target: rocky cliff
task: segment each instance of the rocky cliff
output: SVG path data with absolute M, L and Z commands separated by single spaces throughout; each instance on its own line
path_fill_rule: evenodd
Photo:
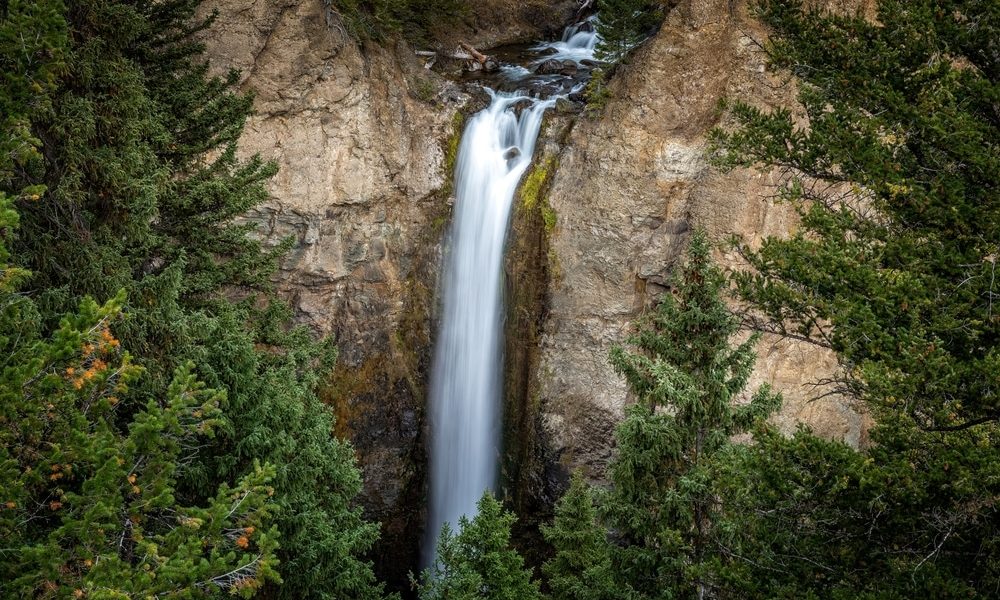
M 336 339 L 341 353 L 338 368 L 324 395 L 338 412 L 338 433 L 353 440 L 365 479 L 364 503 L 368 516 L 383 522 L 383 539 L 375 557 L 383 575 L 399 586 L 415 564 L 424 508 L 424 401 L 433 326 L 441 238 L 451 213 L 450 169 L 468 96 L 458 87 L 426 69 L 406 43 L 360 44 L 346 35 L 337 15 L 324 0 L 214 0 L 220 16 L 206 43 L 215 70 L 240 69 L 243 88 L 256 94 L 256 113 L 243 136 L 242 149 L 277 161 L 281 171 L 271 183 L 272 201 L 249 217 L 260 224 L 260 234 L 275 243 L 291 235 L 295 248 L 282 266 L 277 284 L 302 322 Z M 555 119 L 546 133 L 544 195 L 536 204 L 547 212 L 520 211 L 516 218 L 507 277 L 512 310 L 508 325 L 508 428 L 513 459 L 504 467 L 519 505 L 532 510 L 554 494 L 567 470 L 580 465 L 597 477 L 608 457 L 612 428 L 629 398 L 607 361 L 608 348 L 628 335 L 632 321 L 656 299 L 693 226 L 705 226 L 716 239 L 735 232 L 754 240 L 795 227 L 792 213 L 767 201 L 770 178 L 749 172 L 717 174 L 704 161 L 705 135 L 720 118 L 717 101 L 727 95 L 773 104 L 790 102 L 791 92 L 781 79 L 766 72 L 753 40 L 764 37 L 747 16 L 743 0 L 681 0 L 671 11 L 664 27 L 612 81 L 613 99 L 597 117 Z M 806 383 L 833 366 L 832 358 L 808 348 L 768 339 L 762 345 L 756 380 L 770 381 L 786 392 L 786 408 L 779 419 L 786 428 L 803 419 L 827 435 L 861 443 L 863 421 L 836 398 L 812 403 Z M 441 45 L 467 39 L 479 47 L 541 38 L 561 28 L 574 12 L 575 0 L 479 1 L 461 23 L 438 34 Z
M 776 176 L 749 171 L 722 173 L 710 167 L 705 158 L 707 133 L 726 117 L 718 104 L 723 97 L 738 98 L 767 106 L 794 105 L 795 86 L 782 75 L 767 72 L 759 45 L 766 33 L 749 17 L 746 3 L 729 0 L 683 0 L 674 4 L 662 29 L 615 76 L 610 86 L 612 99 L 596 117 L 578 119 L 562 146 L 548 201 L 557 219 L 548 241 L 547 312 L 539 326 L 540 352 L 534 368 L 537 381 L 529 403 L 540 408 L 531 446 L 535 461 L 533 474 L 521 474 L 521 493 L 550 499 L 567 471 L 578 467 L 598 478 L 610 456 L 613 428 L 629 399 L 625 385 L 607 361 L 609 349 L 629 336 L 635 319 L 664 292 L 670 270 L 681 255 L 693 228 L 704 227 L 717 242 L 737 233 L 752 244 L 769 235 L 782 235 L 796 228 L 794 211 L 770 201 Z M 816 398 L 824 391 L 811 385 L 837 366 L 832 355 L 807 344 L 764 338 L 751 388 L 768 381 L 784 393 L 784 407 L 776 421 L 787 432 L 803 421 L 822 435 L 863 445 L 866 422 L 841 397 Z M 718 255 L 719 262 L 728 267 L 740 266 L 736 256 Z
M 407 569 L 416 569 L 425 498 L 423 412 L 441 239 L 451 213 L 450 168 L 462 122 L 460 110 L 470 98 L 457 87 L 426 68 L 405 42 L 360 43 L 347 36 L 337 14 L 325 0 L 216 0 L 205 7 L 220 14 L 205 42 L 214 71 L 240 70 L 242 88 L 255 94 L 256 113 L 241 139 L 242 151 L 276 161 L 280 170 L 270 185 L 272 200 L 248 218 L 260 224 L 260 234 L 274 244 L 291 236 L 295 243 L 279 274 L 278 289 L 292 305 L 299 321 L 336 340 L 340 353 L 337 371 L 323 395 L 338 411 L 338 433 L 353 441 L 366 483 L 362 500 L 368 517 L 383 523 L 382 539 L 374 557 L 381 574 L 394 587 L 404 587 Z M 466 39 L 479 47 L 542 38 L 572 16 L 574 2 L 491 0 L 477 3 L 464 19 L 437 36 L 442 46 Z

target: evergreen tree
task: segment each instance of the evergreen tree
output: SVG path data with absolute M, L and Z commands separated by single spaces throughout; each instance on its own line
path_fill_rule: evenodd
M 3 212 L 5 221 L 20 220 L 20 233 L 1 232 L 18 271 L 7 268 L 4 274 L 32 272 L 30 294 L 17 296 L 25 318 L 13 322 L 37 325 L 39 338 L 57 329 L 61 315 L 72 312 L 81 296 L 109 299 L 125 289 L 129 303 L 111 331 L 145 371 L 121 398 L 115 417 L 122 428 L 169 387 L 175 370 L 194 360 L 199 378 L 228 398 L 210 443 L 202 444 L 177 473 L 176 495 L 186 507 L 211 504 L 221 484 L 254 475 L 257 463 L 272 463 L 275 517 L 281 533 L 280 567 L 289 577 L 270 596 L 302 598 L 372 598 L 382 594 L 368 563 L 360 559 L 377 537 L 377 526 L 364 522 L 353 500 L 361 486 L 350 446 L 333 438 L 332 413 L 317 400 L 314 389 L 335 356 L 329 344 L 313 342 L 303 329 L 288 329 L 289 310 L 269 296 L 268 280 L 285 245 L 266 250 L 236 218 L 266 198 L 264 184 L 275 168 L 257 158 L 238 161 L 235 144 L 251 108 L 251 98 L 235 92 L 236 75 L 211 79 L 193 35 L 211 26 L 211 19 L 195 19 L 198 0 L 155 2 L 75 0 L 68 9 L 48 0 L 36 3 L 5 2 L 0 65 L 23 65 L 25 82 L 51 82 L 45 93 L 14 114 L 29 143 L 42 150 L 8 169 L 1 169 L 0 193 L 15 199 L 16 214 Z M 39 33 L 71 31 L 65 48 L 42 46 L 32 57 L 53 57 L 59 61 L 31 76 L 39 61 L 22 62 L 18 31 L 26 19 L 60 19 L 68 25 L 38 24 Z
M 733 404 L 747 384 L 755 359 L 756 336 L 733 348 L 729 339 L 737 332 L 738 323 L 719 296 L 726 284 L 722 272 L 711 262 L 706 235 L 698 231 L 692 239 L 686 262 L 674 278 L 672 293 L 665 295 L 655 312 L 629 342 L 634 351 L 615 346 L 610 361 L 625 378 L 637 401 L 616 431 L 617 450 L 609 469 L 610 487 L 600 499 L 601 515 L 606 527 L 617 536 L 617 546 L 612 552 L 613 570 L 622 588 L 635 598 L 703 598 L 711 595 L 723 572 L 716 546 L 721 512 L 711 474 L 711 461 L 731 445 L 731 437 L 746 432 L 778 408 L 781 399 L 764 386 L 746 404 Z
M 739 325 L 720 297 L 727 280 L 710 259 L 710 248 L 704 233 L 698 231 L 692 239 L 685 263 L 674 276 L 672 289 L 629 341 L 632 351 L 615 346 L 610 361 L 625 378 L 637 400 L 615 432 L 617 447 L 608 472 L 609 487 L 592 492 L 576 479 L 558 506 L 554 524 L 543 531 L 557 553 L 544 567 L 556 598 L 588 599 L 615 598 L 702 598 L 719 596 L 743 575 L 742 565 L 735 561 L 729 543 L 737 516 L 724 504 L 717 476 L 720 464 L 730 464 L 741 449 L 730 438 L 760 426 L 781 402 L 765 385 L 747 403 L 735 404 L 744 390 L 754 364 L 756 336 L 734 347 L 730 342 Z M 596 515 L 590 494 L 596 494 Z
M 431 568 L 424 571 L 418 589 L 420 600 L 541 600 L 538 582 L 531 580 L 531 571 L 525 568 L 523 557 L 510 545 L 511 527 L 517 517 L 505 510 L 499 502 L 487 491 L 477 504 L 477 514 L 471 521 L 463 516 L 460 520 L 458 534 L 453 534 L 448 524 L 443 527 L 439 540 L 435 561 Z
M 217 589 L 248 597 L 267 580 L 277 580 L 270 482 L 274 468 L 257 466 L 233 488 L 223 484 L 202 507 L 185 505 L 176 498 L 176 478 L 200 442 L 217 428 L 223 395 L 195 380 L 189 364 L 178 369 L 164 395 L 150 401 L 123 426 L 119 399 L 141 372 L 111 333 L 110 324 L 120 316 L 122 296 L 102 306 L 85 299 L 77 313 L 65 317 L 52 339 L 0 338 L 5 360 L 0 366 L 0 537 L 4 546 L 0 563 L 0 589 L 5 597 L 73 598 L 170 597 L 210 597 Z M 0 324 L 9 325 L 4 314 Z
M 888 435 L 880 423 L 875 432 L 878 443 L 863 454 L 841 442 L 822 440 L 804 429 L 789 438 L 773 432 L 757 433 L 754 444 L 718 463 L 716 475 L 721 495 L 738 526 L 729 544 L 742 566 L 738 586 L 729 585 L 723 597 L 812 598 L 950 598 L 993 597 L 1000 567 L 995 509 L 988 498 L 995 497 L 1000 470 L 995 449 L 999 440 L 995 428 L 980 428 L 955 434 L 935 434 L 929 439 L 916 432 Z
M 1000 516 L 997 511 L 1000 455 L 996 382 L 1000 320 L 994 314 L 994 271 L 1000 220 L 1000 120 L 996 109 L 1000 93 L 1000 4 L 987 1 L 879 1 L 876 21 L 808 9 L 797 0 L 759 1 L 758 14 L 774 31 L 767 49 L 775 67 L 791 69 L 800 81 L 800 100 L 808 118 L 795 120 L 787 110 L 768 112 L 735 104 L 736 130 L 716 133 L 722 164 L 778 166 L 787 174 L 781 195 L 800 211 L 801 231 L 787 239 L 767 239 L 758 252 L 742 247 L 752 269 L 737 277 L 739 295 L 757 311 L 749 315 L 756 326 L 834 349 L 843 367 L 836 390 L 854 397 L 874 419 L 870 447 L 863 455 L 801 433 L 792 439 L 765 438 L 734 472 L 764 473 L 757 481 L 737 480 L 732 489 L 744 489 L 749 565 L 764 597 L 990 597 L 1000 580 Z
M 0 119 L 0 292 L 8 303 L 17 299 L 12 295 L 31 273 L 11 260 L 10 247 L 20 220 L 14 204 L 16 200 L 37 201 L 45 189 L 42 185 L 10 186 L 15 173 L 41 161 L 41 155 L 38 151 L 41 142 L 30 129 L 30 115 L 48 102 L 49 94 L 62 67 L 63 52 L 67 43 L 65 19 L 62 14 L 62 3 L 54 0 L 41 0 L 30 2 L 11 0 L 0 7 Z M 24 36 L 25 30 L 35 35 Z
M 542 532 L 547 542 L 553 546 L 556 554 L 542 566 L 553 600 L 609 600 L 622 597 L 621 591 L 615 588 L 611 570 L 611 547 L 607 540 L 607 533 L 599 521 L 592 490 L 579 473 L 574 473 L 569 488 L 556 504 L 553 525 L 542 525 Z
M 594 56 L 599 60 L 611 63 L 620 62 L 660 25 L 663 17 L 662 9 L 658 0 L 597 0 L 596 7 L 598 18 L 596 28 L 599 35 L 599 41 Z
M 324 0 L 328 7 L 340 16 L 341 20 L 348 31 L 358 39 L 385 40 L 389 35 L 401 33 L 412 41 L 423 42 L 432 31 L 446 25 L 465 13 L 467 9 L 463 0 Z
M 790 69 L 801 81 L 800 99 L 809 125 L 799 127 L 788 110 L 767 112 L 739 103 L 733 108 L 738 130 L 716 135 L 723 165 L 779 165 L 786 170 L 783 198 L 799 209 L 803 222 L 797 234 L 786 240 L 768 239 L 758 253 L 745 248 L 752 270 L 738 276 L 739 294 L 761 310 L 757 325 L 833 348 L 845 367 L 842 389 L 914 420 L 923 430 L 951 430 L 1000 419 L 1000 397 L 993 379 L 1000 366 L 1000 320 L 996 312 L 994 267 L 1000 248 L 1000 120 L 995 109 L 1000 95 L 1000 4 L 981 0 L 917 1 L 881 0 L 876 22 L 804 9 L 798 0 L 759 2 L 758 13 L 776 34 L 768 49 L 774 67 Z

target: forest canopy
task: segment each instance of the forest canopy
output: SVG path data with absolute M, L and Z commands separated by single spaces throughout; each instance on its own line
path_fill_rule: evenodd
M 483 495 L 476 514 L 443 531 L 435 563 L 413 578 L 412 596 L 433 599 L 990 598 L 1000 589 L 1000 300 L 995 266 L 1000 252 L 1000 4 L 994 0 L 877 0 L 875 15 L 829 11 L 803 0 L 753 0 L 752 13 L 769 31 L 761 46 L 771 70 L 797 86 L 798 107 L 768 109 L 733 98 L 722 107 L 709 152 L 717 169 L 755 168 L 778 177 L 778 199 L 796 210 L 800 226 L 788 236 L 726 242 L 743 266 L 728 273 L 713 262 L 718 241 L 695 229 L 664 293 L 607 358 L 629 390 L 630 405 L 614 431 L 614 450 L 603 482 L 574 474 L 532 550 L 544 564 L 527 564 L 503 498 Z M 0 595 L 6 598 L 382 598 L 388 595 L 367 556 L 380 534 L 356 503 L 363 484 L 350 443 L 334 436 L 334 412 L 316 396 L 337 358 L 332 342 L 297 324 L 272 282 L 291 241 L 266 246 L 242 216 L 265 202 L 276 165 L 238 147 L 254 101 L 238 88 L 239 74 L 211 75 L 200 39 L 216 25 L 197 0 L 5 0 L 0 5 Z M 805 426 L 786 436 L 768 420 L 780 407 L 782 390 L 749 385 L 760 335 L 774 335 L 820 346 L 836 356 L 839 368 L 827 386 L 871 419 L 866 446 L 819 438 Z M 361 45 L 424 37 L 460 16 L 469 4 L 457 0 L 325 0 L 337 20 Z M 658 28 L 674 3 L 596 0 L 602 61 L 632 69 L 629 53 Z

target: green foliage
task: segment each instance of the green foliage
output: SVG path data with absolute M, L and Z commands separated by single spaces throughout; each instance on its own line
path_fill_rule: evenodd
M 38 149 L 41 142 L 30 129 L 29 114 L 45 107 L 56 77 L 61 69 L 64 48 L 67 42 L 65 21 L 62 16 L 62 2 L 41 0 L 32 2 L 13 0 L 0 9 L 0 95 L 0 199 L 0 294 L 12 293 L 26 281 L 31 272 L 11 262 L 10 245 L 20 220 L 14 205 L 15 200 L 38 201 L 45 189 L 42 185 L 7 186 L 17 170 L 29 168 L 42 160 Z M 33 34 L 24 36 L 25 30 Z
M 556 505 L 553 525 L 542 525 L 542 532 L 547 542 L 553 546 L 556 554 L 543 565 L 543 572 L 546 576 L 552 600 L 610 600 L 621 596 L 615 585 L 611 570 L 611 546 L 607 541 L 605 531 L 599 522 L 592 491 L 579 473 L 574 473 L 570 487 Z
M 41 142 L 30 129 L 28 117 L 31 112 L 44 109 L 48 100 L 48 92 L 54 86 L 56 78 L 63 68 L 63 52 L 67 41 L 66 24 L 62 14 L 64 4 L 59 0 L 8 0 L 0 9 L 0 114 L 0 182 L 8 181 L 15 169 L 41 160 L 37 149 Z M 29 198 L 40 191 L 29 191 Z
M 714 134 L 721 164 L 778 166 L 787 177 L 781 195 L 801 213 L 801 231 L 787 240 L 766 239 L 758 252 L 741 246 L 751 269 L 736 276 L 738 295 L 755 310 L 748 317 L 756 327 L 832 348 L 843 366 L 836 390 L 854 397 L 874 419 L 871 448 L 862 454 L 801 432 L 792 439 L 763 435 L 725 477 L 732 501 L 743 507 L 742 547 L 750 582 L 760 596 L 857 598 L 992 597 L 1000 581 L 1000 515 L 997 510 L 1000 400 L 996 390 L 1000 323 L 993 306 L 1000 219 L 1000 122 L 995 111 L 1000 94 L 1000 4 L 975 0 L 941 2 L 880 0 L 876 22 L 809 9 L 797 0 L 768 0 L 757 3 L 758 14 L 775 32 L 767 50 L 775 66 L 790 69 L 800 80 L 800 99 L 808 119 L 796 120 L 785 110 L 767 112 L 738 103 L 733 107 L 736 130 Z
M 597 0 L 595 6 L 598 14 L 597 31 L 600 37 L 595 53 L 598 60 L 610 63 L 617 63 L 623 61 L 629 53 L 653 32 L 661 24 L 663 16 L 660 0 Z
M 210 597 L 216 589 L 248 597 L 267 580 L 279 580 L 275 570 L 277 545 L 268 484 L 275 469 L 256 464 L 233 489 L 223 483 L 201 507 L 186 505 L 177 499 L 176 480 L 197 446 L 217 429 L 223 395 L 196 380 L 188 364 L 177 369 L 168 388 L 128 418 L 122 411 L 119 398 L 142 373 L 109 330 L 121 313 L 122 295 L 102 306 L 84 299 L 78 313 L 66 316 L 51 339 L 18 337 L 0 339 L 6 359 L 0 368 L 0 538 L 5 541 L 0 567 L 0 589 L 5 597 Z
M 694 598 L 712 594 L 729 580 L 731 558 L 723 548 L 732 530 L 714 475 L 717 461 L 732 452 L 731 438 L 761 424 L 780 405 L 780 398 L 762 386 L 747 403 L 734 404 L 746 386 L 754 361 L 755 337 L 733 348 L 729 342 L 739 325 L 720 297 L 726 279 L 709 258 L 710 247 L 703 233 L 694 235 L 685 263 L 675 275 L 672 289 L 629 341 L 632 351 L 615 346 L 610 359 L 637 399 L 615 432 L 617 448 L 608 471 L 610 487 L 597 493 L 599 533 L 591 529 L 593 518 L 586 493 L 577 481 L 558 507 L 556 524 L 546 530 L 558 553 L 545 567 L 554 588 L 566 598 Z M 613 541 L 610 549 L 602 548 L 605 534 Z
M 730 437 L 747 431 L 777 409 L 781 400 L 764 386 L 746 404 L 733 403 L 746 386 L 753 367 L 755 337 L 733 348 L 729 342 L 739 325 L 720 297 L 726 281 L 722 273 L 711 261 L 709 244 L 701 231 L 694 236 L 684 265 L 675 276 L 672 293 L 665 295 L 656 310 L 630 342 L 632 353 L 618 346 L 612 350 L 611 361 L 638 400 L 616 431 L 617 452 L 609 468 L 610 488 L 600 502 L 603 522 L 623 540 L 612 554 L 614 573 L 621 578 L 621 587 L 643 598 L 659 598 L 668 589 L 673 597 L 696 597 L 715 586 L 721 566 L 714 563 L 720 511 L 710 472 L 710 461 L 731 444 Z
M 739 103 L 734 108 L 738 130 L 715 135 L 723 164 L 777 164 L 789 170 L 782 196 L 800 210 L 802 230 L 789 240 L 768 239 L 759 253 L 747 252 L 752 270 L 737 277 L 740 295 L 760 308 L 761 326 L 817 342 L 836 351 L 845 368 L 844 388 L 882 410 L 908 415 L 926 430 L 955 428 L 1000 417 L 1000 398 L 993 380 L 1000 365 L 1000 317 L 995 308 L 995 261 L 1000 252 L 1000 126 L 996 114 L 1000 85 L 996 40 L 1000 35 L 1000 5 L 984 1 L 908 2 L 882 0 L 877 25 L 864 20 L 803 10 L 799 1 L 763 1 L 757 11 L 778 37 L 768 48 L 775 66 L 791 68 L 801 81 L 800 99 L 808 117 L 808 126 L 796 126 L 788 110 L 765 112 Z
M 270 297 L 268 281 L 286 244 L 265 249 L 241 217 L 268 197 L 264 185 L 276 168 L 256 158 L 237 160 L 236 143 L 251 108 L 251 97 L 235 92 L 236 74 L 211 79 L 193 35 L 210 27 L 211 19 L 195 19 L 197 0 L 148 3 L 74 1 L 71 11 L 49 3 L 74 35 L 64 49 L 40 52 L 60 59 L 43 97 L 25 106 L 14 88 L 0 91 L 5 103 L 24 107 L 17 113 L 41 150 L 35 158 L 2 169 L 0 217 L 9 227 L 0 233 L 14 269 L 4 265 L 3 281 L 23 281 L 31 271 L 31 293 L 7 297 L 1 310 L 12 326 L 10 340 L 29 334 L 41 339 L 58 329 L 60 316 L 73 311 L 80 297 L 110 298 L 125 289 L 129 302 L 111 330 L 145 373 L 121 395 L 116 425 L 122 427 L 168 389 L 178 369 L 193 361 L 200 380 L 227 395 L 211 438 L 177 460 L 175 497 L 182 506 L 208 506 L 217 501 L 219 487 L 228 482 L 257 477 L 258 464 L 271 463 L 274 519 L 280 531 L 280 556 L 285 585 L 267 590 L 270 597 L 319 598 L 370 598 L 382 595 L 368 563 L 359 559 L 375 541 L 378 527 L 364 522 L 353 500 L 361 486 L 351 447 L 333 437 L 332 415 L 313 392 L 335 356 L 331 346 L 313 341 L 303 329 L 289 329 L 289 309 Z M 18 45 L 9 43 L 10 24 L 4 20 L 0 64 L 20 66 Z M 8 2 L 9 14 L 41 14 Z M 21 228 L 16 238 L 10 228 L 17 222 Z
M 611 97 L 611 94 L 608 88 L 608 73 L 603 69 L 597 68 L 592 71 L 591 76 L 585 87 L 584 92 L 586 100 L 586 105 L 585 109 L 588 115 L 593 115 L 601 112 L 607 104 Z
M 517 518 L 505 509 L 488 491 L 477 504 L 477 514 L 471 521 L 464 517 L 460 519 L 458 534 L 454 534 L 447 523 L 442 528 L 434 564 L 423 572 L 418 588 L 420 600 L 471 600 L 478 599 L 501 600 L 541 600 L 538 582 L 531 580 L 531 571 L 525 568 L 523 558 L 510 546 L 511 526 Z
M 883 430 L 875 432 L 878 444 L 862 454 L 840 442 L 823 441 L 804 429 L 791 438 L 774 433 L 759 432 L 754 447 L 744 448 L 721 466 L 716 477 L 732 513 L 740 517 L 730 545 L 743 564 L 744 576 L 738 587 L 730 587 L 728 597 L 833 598 L 951 598 L 992 597 L 1000 571 L 995 501 L 1000 477 L 997 448 L 998 432 L 995 426 L 948 434 L 915 431 L 888 434 Z
M 435 29 L 455 20 L 465 12 L 466 6 L 462 0 L 324 0 L 328 7 L 340 17 L 348 32 L 359 39 L 372 39 L 380 41 L 393 34 L 401 33 L 415 41 L 423 41 Z

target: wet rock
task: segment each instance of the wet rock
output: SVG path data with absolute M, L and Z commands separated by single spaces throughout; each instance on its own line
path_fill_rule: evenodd
M 579 70 L 577 63 L 571 60 L 567 60 L 562 62 L 562 68 L 558 72 L 562 75 L 571 77 L 577 74 Z
M 582 111 L 584 107 L 583 103 L 564 98 L 559 98 L 556 102 L 555 107 L 554 107 L 557 112 L 563 114 L 574 114 Z
M 565 67 L 563 61 L 552 59 L 547 59 L 539 64 L 535 69 L 535 73 L 543 75 L 560 74 Z

